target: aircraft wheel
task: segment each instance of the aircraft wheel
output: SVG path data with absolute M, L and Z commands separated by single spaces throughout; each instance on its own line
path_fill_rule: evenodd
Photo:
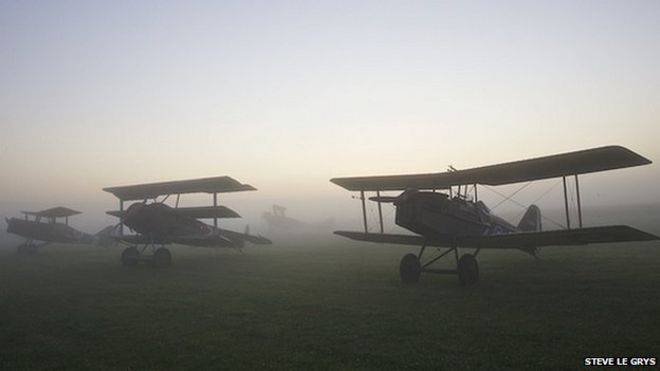
M 476 283 L 479 279 L 479 270 L 477 261 L 473 254 L 465 254 L 461 256 L 458 262 L 458 276 L 460 284 L 464 286 L 472 285 Z
M 162 247 L 158 249 L 154 252 L 153 259 L 153 263 L 154 267 L 166 267 L 171 265 L 171 254 L 169 250 L 166 248 Z
M 402 259 L 400 263 L 400 276 L 402 283 L 407 284 L 414 284 L 418 282 L 421 274 L 421 266 L 420 262 L 418 258 L 415 254 L 406 254 Z
M 137 259 L 140 254 L 137 248 L 133 246 L 134 247 L 129 247 L 125 249 L 122 253 L 121 257 L 121 261 L 123 266 L 133 266 L 137 265 L 138 261 L 138 259 Z

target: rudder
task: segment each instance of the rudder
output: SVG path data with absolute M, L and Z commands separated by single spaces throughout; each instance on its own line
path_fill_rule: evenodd
M 529 232 L 542 231 L 541 212 L 538 206 L 534 205 L 528 206 L 528 208 L 519 223 L 517 227 L 519 231 Z

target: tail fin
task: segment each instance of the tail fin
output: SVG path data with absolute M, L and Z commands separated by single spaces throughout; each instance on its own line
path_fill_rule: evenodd
M 252 244 L 261 245 L 271 244 L 272 242 L 269 240 L 259 235 L 256 236 L 249 233 L 250 229 L 249 230 L 249 225 L 246 225 L 245 231 L 243 236 L 243 240 L 252 243 Z
M 524 215 L 520 221 L 517 227 L 519 231 L 529 232 L 542 231 L 541 216 L 541 212 L 539 208 L 535 205 L 530 205 Z
M 117 244 L 117 240 L 112 236 L 116 236 L 119 228 L 120 224 L 111 225 L 104 228 L 98 232 L 94 236 L 94 243 L 100 246 L 105 248 L 112 247 Z

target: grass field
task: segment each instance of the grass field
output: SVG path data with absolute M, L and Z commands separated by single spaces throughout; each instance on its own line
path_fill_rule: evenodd
M 578 248 L 546 248 L 538 261 L 518 251 L 480 253 L 481 282 L 475 287 L 460 288 L 454 276 L 424 275 L 419 285 L 410 287 L 399 284 L 398 263 L 401 256 L 412 249 L 351 242 L 338 238 L 283 241 L 270 247 L 245 249 L 243 254 L 227 250 L 173 247 L 174 263 L 168 270 L 157 270 L 144 265 L 126 269 L 119 264 L 120 248 L 108 249 L 55 245 L 43 249 L 35 256 L 18 256 L 11 245 L 0 249 L 0 369 L 116 369 L 120 370 L 175 369 L 394 369 L 483 369 L 582 369 L 584 356 L 660 356 L 660 247 L 654 244 Z

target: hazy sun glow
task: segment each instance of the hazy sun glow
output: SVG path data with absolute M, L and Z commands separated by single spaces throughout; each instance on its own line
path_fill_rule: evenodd
M 459 2 L 348 1 L 344 2 L 195 1 L 191 2 L 6 2 L 0 3 L 0 174 L 0 206 L 5 214 L 24 206 L 76 205 L 91 213 L 116 207 L 114 197 L 101 191 L 101 187 L 153 181 L 227 175 L 257 187 L 260 191 L 226 197 L 226 201 L 257 215 L 273 203 L 292 204 L 305 215 L 330 214 L 355 206 L 348 193 L 327 181 L 336 176 L 444 171 L 448 165 L 464 168 L 610 144 L 621 144 L 655 161 L 660 161 L 660 69 L 660 2 L 650 1 Z M 586 203 L 660 201 L 658 165 L 585 177 Z

